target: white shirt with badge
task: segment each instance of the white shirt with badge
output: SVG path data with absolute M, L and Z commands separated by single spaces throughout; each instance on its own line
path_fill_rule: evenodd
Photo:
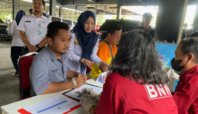
M 38 44 L 46 37 L 47 32 L 47 28 L 48 24 L 52 21 L 50 19 L 42 15 L 40 18 L 36 18 L 34 15 L 34 14 L 30 15 L 24 16 L 23 17 L 20 22 L 20 23 L 17 28 L 18 31 L 24 31 L 27 37 L 27 38 L 31 45 L 35 45 L 34 46 Z
M 14 20 L 10 26 L 8 32 L 13 38 L 11 46 L 23 47 L 24 45 L 24 44 L 21 39 L 19 33 L 19 31 L 17 29 L 17 24 L 15 20 Z
M 80 68 L 81 64 L 79 61 L 81 57 L 82 53 L 82 49 L 79 44 L 75 34 L 76 33 L 70 32 L 70 34 L 72 38 L 70 44 L 70 46 L 67 52 L 69 60 L 68 63 L 68 69 L 76 72 L 80 72 Z M 94 48 L 93 47 L 93 52 L 91 56 L 91 61 L 98 65 L 99 65 L 99 62 L 102 61 L 97 55 L 98 48 L 99 42 L 99 38 L 98 40 Z M 82 74 L 86 74 L 86 69 L 85 71 L 81 72 Z

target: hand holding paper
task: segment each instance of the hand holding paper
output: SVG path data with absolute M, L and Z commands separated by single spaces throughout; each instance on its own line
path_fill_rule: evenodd
M 170 79 L 174 79 L 179 81 L 179 77 L 181 77 L 176 73 L 175 72 L 172 68 L 168 68 L 166 71 L 167 74 Z
M 99 64 L 102 71 L 105 72 L 108 70 L 109 66 L 109 64 L 105 63 L 107 62 L 102 61 L 101 60 Z

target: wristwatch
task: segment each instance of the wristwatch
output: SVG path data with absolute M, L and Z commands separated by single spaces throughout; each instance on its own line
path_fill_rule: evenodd
M 39 45 L 37 43 L 36 47 L 39 49 L 40 49 Z
M 72 81 L 74 86 L 77 86 L 77 83 L 74 77 L 73 76 Z
M 81 63 L 81 60 L 84 58 L 80 58 L 79 62 Z

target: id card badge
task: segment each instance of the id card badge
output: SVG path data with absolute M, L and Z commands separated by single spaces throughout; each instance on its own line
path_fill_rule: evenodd
M 38 35 L 42 35 L 41 23 L 40 25 L 39 23 L 38 31 Z

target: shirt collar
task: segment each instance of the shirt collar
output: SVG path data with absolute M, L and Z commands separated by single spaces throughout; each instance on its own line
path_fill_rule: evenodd
M 34 14 L 33 13 L 30 15 L 36 18 Z M 40 18 L 39 16 L 39 18 L 45 19 L 44 18 L 43 14 Z
M 142 29 L 146 31 L 150 31 L 151 30 L 151 26 L 150 25 L 148 30 L 145 30 L 143 24 L 143 22 L 142 25 Z
M 59 60 L 53 53 L 47 45 L 46 48 L 46 49 L 49 53 L 52 60 L 52 61 L 56 61 Z M 62 53 L 61 56 L 62 57 Z M 62 58 L 62 59 L 63 59 L 64 58 Z
M 151 26 L 150 25 L 148 30 L 145 30 L 144 27 L 143 28 L 145 31 L 150 31 L 151 30 Z
M 181 82 L 186 81 L 186 80 L 189 76 L 194 74 L 198 74 L 198 65 L 195 65 L 194 67 L 184 73 L 180 76 L 180 80 Z
M 45 16 L 43 15 L 41 17 L 43 20 Z
M 113 48 L 118 47 L 115 45 L 113 45 Z M 105 40 L 109 42 L 107 38 Z

